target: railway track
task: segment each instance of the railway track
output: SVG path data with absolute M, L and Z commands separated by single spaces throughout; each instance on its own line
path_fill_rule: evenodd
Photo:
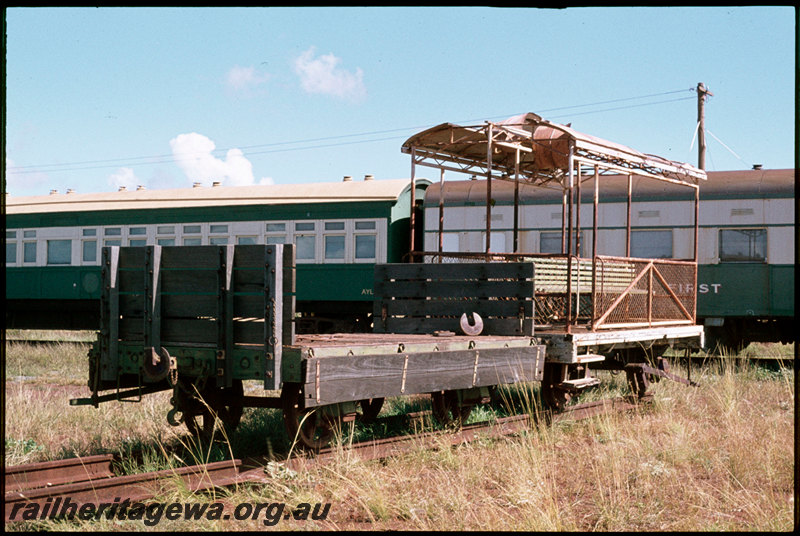
M 52 511 L 52 518 L 67 499 L 79 509 L 82 504 L 111 504 L 126 499 L 132 502 L 145 502 L 179 485 L 177 481 L 193 492 L 228 487 L 247 482 L 254 483 L 265 482 L 271 478 L 264 469 L 271 460 L 264 459 L 232 460 L 139 474 L 116 476 L 112 469 L 113 455 L 100 455 L 30 464 L 6 468 L 4 473 L 5 491 L 5 521 L 11 520 L 11 514 L 16 513 L 13 520 L 19 520 L 23 509 L 34 502 L 40 509 L 36 512 L 46 512 L 45 507 Z M 438 431 L 359 442 L 346 446 L 347 451 L 365 461 L 385 458 L 418 448 L 438 448 L 445 442 L 454 445 L 464 444 L 483 437 L 499 438 L 516 434 L 529 428 L 533 422 L 545 421 L 550 423 L 568 419 L 583 419 L 611 411 L 622 411 L 636 409 L 640 405 L 627 396 L 575 405 L 555 414 L 543 412 L 506 417 L 490 423 L 486 422 L 467 425 L 455 431 Z M 336 448 L 325 448 L 312 457 L 298 455 L 279 461 L 283 466 L 294 471 L 306 470 L 328 463 L 340 453 Z

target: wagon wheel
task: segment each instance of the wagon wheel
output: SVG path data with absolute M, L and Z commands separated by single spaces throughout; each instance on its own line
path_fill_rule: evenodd
M 554 363 L 545 363 L 540 389 L 541 393 L 542 402 L 546 408 L 556 412 L 562 412 L 571 399 L 570 393 L 565 390 L 558 387 L 562 380 L 563 368 L 565 365 Z
M 433 415 L 437 422 L 443 426 L 461 426 L 468 418 L 474 406 L 473 404 L 460 404 L 457 391 L 451 390 L 439 391 L 431 393 L 431 407 Z
M 183 419 L 189 432 L 193 435 L 205 441 L 210 441 L 213 437 L 214 428 L 218 421 L 224 428 L 226 437 L 231 436 L 241 420 L 243 409 L 243 385 L 241 380 L 233 380 L 231 388 L 218 389 L 209 385 L 199 393 L 203 400 L 192 397 L 189 403 L 185 407 Z
M 384 402 L 384 398 L 372 398 L 361 400 L 359 403 L 362 412 L 359 419 L 364 423 L 371 423 L 376 419 L 382 408 Z
M 301 384 L 285 382 L 281 392 L 284 425 L 291 442 L 297 441 L 300 447 L 312 451 L 316 451 L 327 446 L 333 436 L 333 430 L 330 419 L 323 417 L 318 410 L 305 410 L 303 407 L 302 388 Z

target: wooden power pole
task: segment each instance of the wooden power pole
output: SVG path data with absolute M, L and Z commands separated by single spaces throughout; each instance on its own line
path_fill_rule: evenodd
M 704 119 L 704 105 L 706 96 L 714 96 L 705 86 L 701 81 L 697 86 L 698 104 L 697 121 L 698 119 L 698 165 L 699 169 L 705 170 L 705 155 L 706 149 Z

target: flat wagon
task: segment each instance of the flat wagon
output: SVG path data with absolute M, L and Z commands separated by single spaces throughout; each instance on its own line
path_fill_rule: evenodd
M 625 370 L 634 393 L 644 397 L 650 375 L 668 376 L 663 361 L 648 362 L 660 347 L 699 348 L 703 342 L 703 327 L 696 324 L 698 189 L 706 174 L 696 168 L 636 152 L 527 114 L 507 121 L 468 127 L 444 124 L 411 137 L 403 147 L 411 156 L 409 263 L 376 263 L 371 334 L 296 335 L 294 328 L 296 252 L 292 245 L 265 245 L 108 247 L 103 249 L 102 330 L 91 353 L 90 398 L 73 402 L 95 404 L 167 389 L 174 391 L 168 419 L 173 424 L 185 423 L 191 432 L 209 437 L 217 422 L 235 428 L 245 406 L 282 408 L 288 435 L 313 450 L 328 443 L 334 422 L 353 419 L 359 406 L 366 416 L 376 416 L 385 397 L 430 393 L 434 417 L 445 423 L 461 423 L 473 405 L 488 399 L 491 387 L 525 381 L 540 381 L 543 402 L 560 411 L 573 395 L 598 383 L 589 367 Z M 546 255 L 521 252 L 495 253 L 491 248 L 492 197 L 486 201 L 486 248 L 478 254 L 443 251 L 415 250 L 415 166 L 422 164 L 448 169 L 486 176 L 488 197 L 495 179 L 557 187 L 563 194 L 562 254 Z M 595 215 L 601 173 L 626 171 L 688 189 L 694 194 L 694 257 L 683 261 L 601 256 L 594 247 L 590 260 L 577 255 L 573 246 L 575 189 L 588 177 L 593 181 Z M 280 396 L 245 396 L 241 382 L 255 379 Z

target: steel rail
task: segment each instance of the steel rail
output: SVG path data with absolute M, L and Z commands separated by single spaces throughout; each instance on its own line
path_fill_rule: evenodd
M 83 504 L 90 503 L 94 505 L 119 503 L 119 501 L 139 502 L 148 500 L 160 494 L 176 488 L 176 479 L 180 480 L 186 488 L 194 492 L 211 488 L 228 486 L 239 482 L 239 469 L 242 464 L 241 460 L 229 460 L 208 464 L 191 466 L 146 473 L 112 477 L 27 490 L 13 491 L 6 490 L 4 511 L 5 520 L 9 521 L 12 512 L 16 512 L 14 521 L 21 520 L 19 512 L 23 505 L 36 504 L 41 508 L 47 505 L 51 519 L 64 512 L 68 504 L 74 506 L 73 511 L 78 511 Z
M 19 511 L 34 503 L 41 508 L 47 507 L 45 517 L 52 519 L 63 513 L 68 501 L 74 511 L 78 511 L 83 504 L 108 505 L 146 501 L 175 488 L 177 478 L 188 489 L 194 492 L 212 488 L 232 486 L 248 482 L 263 483 L 271 480 L 262 461 L 245 465 L 239 459 L 139 474 L 109 477 L 111 456 L 95 456 L 6 468 L 5 520 L 10 521 L 10 514 L 16 510 L 14 522 L 20 520 Z M 362 461 L 382 459 L 418 448 L 437 448 L 445 441 L 451 446 L 463 444 L 485 437 L 497 438 L 509 436 L 522 432 L 537 422 L 553 423 L 569 419 L 584 419 L 611 411 L 622 411 L 638 408 L 637 399 L 629 396 L 590 402 L 568 407 L 558 414 L 547 410 L 501 418 L 493 422 L 476 423 L 464 426 L 457 430 L 445 430 L 359 442 L 344 446 L 349 454 L 356 454 Z M 314 457 L 295 456 L 282 462 L 289 470 L 301 470 L 323 465 L 335 459 L 341 449 L 330 447 L 320 450 Z M 16 475 L 29 475 L 20 481 Z M 83 474 L 74 468 L 83 468 Z M 103 475 L 95 479 L 91 475 Z M 37 520 L 45 518 L 37 515 Z
M 4 468 L 4 489 L 5 493 L 39 488 L 43 488 L 72 483 L 110 477 L 114 476 L 111 465 L 113 461 L 113 455 L 108 454 L 32 463 Z

